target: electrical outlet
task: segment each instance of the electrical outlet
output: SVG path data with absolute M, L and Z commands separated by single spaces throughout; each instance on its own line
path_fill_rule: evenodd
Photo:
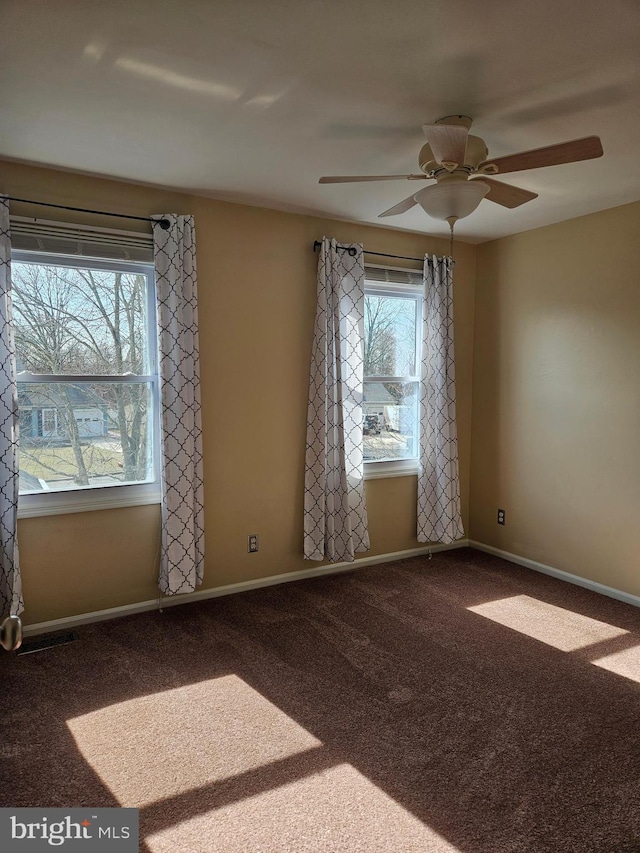
M 505 525 L 505 510 L 503 509 L 498 509 L 497 514 L 497 523 L 500 525 Z
M 259 539 L 258 534 L 250 534 L 247 539 L 248 543 L 248 547 L 247 549 L 249 553 L 253 553 L 258 552 L 259 548 Z

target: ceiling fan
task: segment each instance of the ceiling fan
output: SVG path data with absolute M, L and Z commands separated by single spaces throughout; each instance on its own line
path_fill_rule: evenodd
M 494 180 L 489 176 L 587 160 L 602 156 L 603 150 L 599 137 L 592 136 L 493 159 L 488 158 L 488 150 L 484 140 L 469 133 L 473 119 L 462 115 L 451 115 L 422 126 L 427 142 L 421 149 L 418 159 L 421 174 L 367 176 L 326 176 L 320 178 L 319 183 L 340 183 L 404 179 L 412 181 L 435 180 L 436 184 L 423 188 L 379 215 L 384 217 L 402 214 L 418 204 L 433 218 L 447 221 L 452 229 L 456 221 L 471 214 L 484 198 L 508 208 L 515 208 L 538 197 L 536 193 Z

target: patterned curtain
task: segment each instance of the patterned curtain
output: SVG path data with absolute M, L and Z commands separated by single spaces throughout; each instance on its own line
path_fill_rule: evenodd
M 418 541 L 450 543 L 464 536 L 460 507 L 456 418 L 452 282 L 453 274 L 453 262 L 451 258 L 438 259 L 434 256 L 424 258 L 425 295 L 423 313 L 423 339 L 420 394 L 420 451 L 418 485 L 417 535 Z
M 19 437 L 19 423 L 15 357 L 11 300 L 11 248 L 8 199 L 0 195 L 0 617 L 20 614 L 24 608 L 18 555 L 17 532 L 17 518 L 19 483 L 18 441 Z
M 363 435 L 362 431 L 364 296 L 364 266 L 362 246 L 358 244 L 338 248 L 336 241 L 323 238 L 318 266 L 317 306 L 310 378 L 305 469 L 304 530 L 304 557 L 308 559 L 352 562 L 356 553 L 370 548 L 363 476 Z
M 162 539 L 159 582 L 159 589 L 165 595 L 191 592 L 203 582 L 204 560 L 203 463 L 200 394 L 195 234 L 193 216 L 162 215 L 171 225 L 166 231 L 157 222 L 154 226 L 154 258 L 156 279 L 159 361 L 162 415 L 161 422 L 162 456 Z

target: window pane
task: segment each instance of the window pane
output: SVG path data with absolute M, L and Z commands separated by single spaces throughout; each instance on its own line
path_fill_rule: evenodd
M 397 460 L 417 457 L 418 382 L 364 382 L 364 421 L 363 425 L 364 461 L 372 461 Z
M 149 373 L 147 331 L 147 276 L 142 273 L 87 268 L 78 268 L 14 261 L 12 268 L 13 307 L 18 371 L 53 374 L 98 374 Z
M 20 493 L 55 491 L 143 482 L 152 479 L 152 436 L 151 431 L 152 395 L 150 383 L 18 383 L 20 420 Z
M 365 295 L 364 373 L 365 377 L 370 376 L 416 376 L 416 322 L 417 300 L 412 297 Z

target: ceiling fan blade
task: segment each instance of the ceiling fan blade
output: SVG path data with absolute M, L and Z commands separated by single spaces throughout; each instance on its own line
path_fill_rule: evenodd
M 412 195 L 392 207 L 379 214 L 379 218 L 401 214 L 407 211 L 417 204 Z
M 465 161 L 466 148 L 469 131 L 467 127 L 458 125 L 440 124 L 423 125 L 423 130 L 436 161 L 441 164 L 453 163 L 457 165 L 463 165 Z
M 496 166 L 500 174 L 544 167 L 554 165 L 571 163 L 600 157 L 604 153 L 599 137 L 592 136 L 567 142 L 523 152 L 499 158 L 487 160 L 479 166 L 479 170 L 486 165 L 492 164 Z
M 394 180 L 404 179 L 411 180 L 418 180 L 427 179 L 428 175 L 422 174 L 415 175 L 409 174 L 407 175 L 393 175 L 371 176 L 324 176 L 319 179 L 319 183 L 323 184 L 334 183 L 362 182 Z
M 538 197 L 538 194 L 521 188 L 487 178 L 483 176 L 481 181 L 489 185 L 490 191 L 484 198 L 508 208 L 513 209 L 521 205 Z

